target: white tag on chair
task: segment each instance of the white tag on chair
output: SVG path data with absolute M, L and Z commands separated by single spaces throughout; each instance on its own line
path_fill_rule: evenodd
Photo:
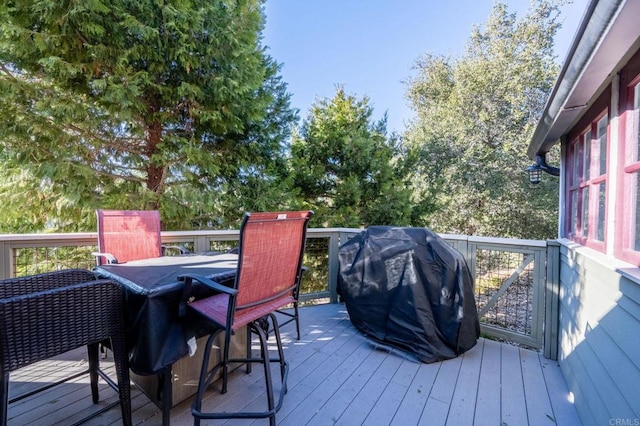
M 287 218 L 287 214 L 285 213 L 283 214 L 278 214 L 277 217 L 278 220 L 282 219 L 286 219 Z
M 197 346 L 196 339 L 193 335 L 187 342 L 187 343 L 189 350 L 189 356 L 194 356 L 195 352 L 196 354 Z

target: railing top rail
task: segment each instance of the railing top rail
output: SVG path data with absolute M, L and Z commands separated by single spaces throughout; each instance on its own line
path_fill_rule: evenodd
M 58 241 L 62 240 L 71 241 L 97 240 L 97 232 L 87 232 L 85 233 L 49 233 L 27 234 L 0 234 L 0 242 L 7 242 L 52 241 Z M 469 236 L 454 234 L 438 234 L 444 239 L 456 241 L 466 241 L 472 243 L 491 244 L 495 244 L 515 246 L 522 246 L 545 247 L 554 241 L 519 239 L 491 237 Z M 231 236 L 238 235 L 239 230 L 197 230 L 193 231 L 163 231 L 162 236 L 172 237 L 227 236 Z M 354 228 L 309 228 L 308 234 L 317 236 L 329 234 L 342 233 L 357 233 L 362 232 L 362 229 Z
M 23 242 L 34 241 L 54 241 L 65 240 L 69 241 L 90 240 L 88 239 L 97 240 L 97 232 L 82 232 L 78 233 L 44 233 L 22 234 L 0 234 L 0 242 L 14 242 L 19 241 Z M 239 234 L 239 230 L 196 230 L 194 231 L 162 231 L 162 235 L 169 237 L 178 237 L 182 236 L 189 237 L 207 236 L 211 235 L 218 236 L 230 236 Z M 361 232 L 361 229 L 349 228 L 310 228 L 307 234 L 333 234 L 339 232 Z
M 522 246 L 545 247 L 547 246 L 547 241 L 543 240 L 516 239 L 512 238 L 487 237 L 475 236 L 470 236 L 455 234 L 439 234 L 443 239 L 450 240 L 466 241 L 471 243 L 490 244 L 494 244 L 516 246 Z
M 73 241 L 93 239 L 97 239 L 97 232 L 91 232 L 89 233 L 44 233 L 22 234 L 0 234 L 0 242 L 29 241 L 55 241 L 64 240 Z

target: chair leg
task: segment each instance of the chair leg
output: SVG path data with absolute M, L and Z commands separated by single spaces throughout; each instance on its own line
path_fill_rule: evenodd
M 297 336 L 297 340 L 300 340 L 300 327 L 299 318 L 298 305 L 298 301 L 294 302 L 294 311 L 296 328 Z
M 264 366 L 264 371 L 266 386 L 268 410 L 269 412 L 274 411 L 274 412 L 269 418 L 270 422 L 270 426 L 276 426 L 275 418 L 273 389 L 271 375 L 270 361 L 266 335 L 263 329 L 260 325 L 253 322 L 250 326 L 255 330 L 259 337 L 261 354 Z
M 274 314 L 270 314 L 271 318 L 274 325 L 274 333 L 277 345 L 278 353 L 278 361 L 280 365 L 281 379 L 282 384 L 284 393 L 287 393 L 287 382 L 286 377 L 287 373 L 286 369 L 287 367 L 286 362 L 284 356 L 284 352 L 281 337 L 277 323 L 277 319 Z
M 247 327 L 247 333 L 255 332 L 260 340 L 260 359 L 233 359 L 232 362 L 263 362 L 266 388 L 268 409 L 264 411 L 254 412 L 202 412 L 202 401 L 205 391 L 211 383 L 218 370 L 223 367 L 223 387 L 226 387 L 224 376 L 224 368 L 229 365 L 229 354 L 226 350 L 221 360 L 211 371 L 207 371 L 209 363 L 211 349 L 216 334 L 209 336 L 203 356 L 203 362 L 199 380 L 198 389 L 191 410 L 194 417 L 194 425 L 200 425 L 200 419 L 269 418 L 271 426 L 276 426 L 275 415 L 282 405 L 283 397 L 286 392 L 287 365 L 284 359 L 284 353 L 275 315 L 269 314 L 267 319 L 270 318 L 274 326 L 274 331 L 278 346 L 278 359 L 270 359 L 267 334 L 263 325 L 265 320 L 250 322 Z M 277 403 L 275 400 L 271 370 L 271 362 L 280 362 L 282 385 Z M 229 339 L 225 339 L 225 348 L 230 346 Z
M 219 333 L 220 332 L 215 332 L 208 337 L 205 347 L 199 379 L 197 391 L 192 407 L 192 414 L 194 417 L 194 425 L 196 426 L 200 425 L 200 419 L 202 415 L 201 409 L 204 392 L 211 382 L 215 374 L 223 364 L 225 360 L 221 360 L 210 372 L 208 369 L 211 352 L 214 340 Z
M 228 376 L 229 363 L 230 341 L 232 332 L 228 329 L 225 333 L 225 339 L 223 353 L 224 351 L 222 362 L 223 362 L 222 369 L 223 369 L 222 374 L 222 392 L 223 394 L 227 392 Z
M 99 402 L 98 379 L 99 357 L 99 344 L 97 343 L 87 345 L 87 348 L 89 367 L 90 384 L 93 402 L 94 404 Z
M 252 341 L 252 332 L 250 327 L 246 327 L 246 359 L 251 359 L 252 355 L 251 343 Z M 252 363 L 247 361 L 246 366 L 246 372 L 247 374 L 251 373 L 252 369 Z
M 120 402 L 123 426 L 132 426 L 131 407 L 130 380 L 130 375 L 128 365 L 126 361 L 128 356 L 124 339 L 115 339 L 111 338 L 112 344 L 111 344 L 118 385 L 119 400 Z M 96 356 L 98 355 L 97 346 L 96 347 Z
M 8 397 L 9 377 L 9 373 L 2 372 L 0 375 L 0 379 L 2 383 L 0 383 L 0 426 L 6 426 L 8 417 Z

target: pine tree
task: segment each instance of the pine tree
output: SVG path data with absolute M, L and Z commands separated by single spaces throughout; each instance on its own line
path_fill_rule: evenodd
M 181 0 L 144 0 L 86 1 L 16 0 L 0 5 L 0 148 L 0 195 L 3 204 L 0 231 L 85 230 L 95 229 L 94 208 L 160 208 L 165 226 L 184 229 L 228 223 L 242 212 L 224 210 L 237 179 L 259 169 L 264 174 L 274 173 L 271 158 L 282 151 L 295 115 L 276 63 L 266 53 L 260 39 L 264 19 L 261 0 L 192 2 Z

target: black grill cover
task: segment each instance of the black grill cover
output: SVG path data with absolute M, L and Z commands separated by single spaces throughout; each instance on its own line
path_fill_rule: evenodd
M 358 330 L 377 341 L 415 353 L 420 361 L 428 363 L 454 358 L 476 345 L 480 333 L 478 316 L 474 298 L 472 276 L 462 255 L 428 228 L 412 228 L 375 226 L 367 229 L 341 246 L 339 250 L 339 266 L 338 291 L 345 303 L 351 321 Z

